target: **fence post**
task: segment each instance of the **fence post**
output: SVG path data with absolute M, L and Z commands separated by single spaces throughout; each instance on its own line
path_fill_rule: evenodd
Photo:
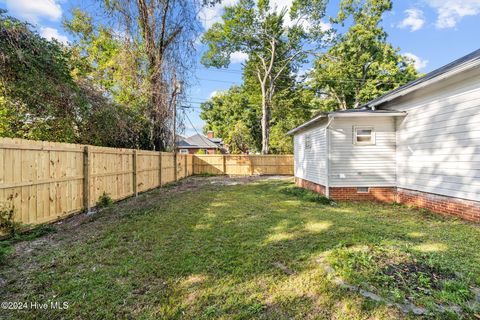
M 174 151 L 174 181 L 177 181 L 177 154 L 175 150 Z
M 133 191 L 136 198 L 138 196 L 137 177 L 137 150 L 133 150 L 133 187 Z
M 84 149 L 84 160 L 83 173 L 84 177 L 83 190 L 83 194 L 84 206 L 87 214 L 90 214 L 91 210 L 90 203 L 90 151 L 89 146 L 85 146 Z
M 159 184 L 160 188 L 162 186 L 162 182 L 161 178 L 162 174 L 162 152 L 159 152 Z
M 222 155 L 223 161 L 223 174 L 227 175 L 225 174 L 227 174 L 226 167 L 226 155 Z
M 253 177 L 254 173 L 254 169 L 253 160 L 252 162 L 253 158 L 248 155 L 245 157 L 248 157 L 250 161 L 250 175 L 252 175 Z
M 188 163 L 188 159 L 187 155 L 184 155 L 184 171 L 185 173 L 184 178 L 188 176 L 188 172 L 187 167 Z

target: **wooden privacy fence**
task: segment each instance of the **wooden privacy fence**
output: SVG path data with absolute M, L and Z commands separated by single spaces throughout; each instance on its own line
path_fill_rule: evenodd
M 193 159 L 193 173 L 196 174 L 208 173 L 215 174 L 240 175 L 293 175 L 293 155 L 195 155 Z
M 105 192 L 114 200 L 119 200 L 163 185 L 194 174 L 210 173 L 215 174 L 244 175 L 278 174 L 293 175 L 293 159 L 291 155 L 282 156 L 266 155 L 186 155 L 142 150 L 124 149 L 16 139 L 0 138 L 0 204 L 4 207 L 13 207 L 15 220 L 27 224 L 38 224 L 57 220 L 67 215 L 87 209 L 95 205 L 99 197 Z

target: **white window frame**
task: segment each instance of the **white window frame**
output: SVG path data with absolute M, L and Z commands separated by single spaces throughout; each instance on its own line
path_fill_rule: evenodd
M 375 145 L 376 143 L 376 135 L 375 130 L 373 126 L 354 126 L 353 131 L 353 144 L 362 146 L 363 145 Z M 356 139 L 360 136 L 361 136 L 365 137 L 369 135 L 357 135 L 357 130 L 371 130 L 370 141 L 366 141 L 362 142 L 363 141 L 359 141 Z
M 310 134 L 306 134 L 305 137 L 305 150 L 310 150 L 312 146 L 312 141 L 311 136 Z
M 188 154 L 188 149 L 180 149 L 179 152 L 181 154 Z

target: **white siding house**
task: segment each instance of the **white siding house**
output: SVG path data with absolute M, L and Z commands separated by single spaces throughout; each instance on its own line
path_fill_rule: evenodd
M 319 184 L 328 196 L 332 195 L 340 199 L 364 200 L 378 200 L 387 193 L 394 196 L 397 202 L 407 203 L 449 214 L 455 214 L 474 221 L 480 221 L 480 49 L 366 104 L 359 109 L 340 111 L 319 115 L 288 133 L 294 135 L 295 175 L 300 185 L 306 186 L 305 182 Z
M 319 124 L 318 126 L 308 129 L 294 137 L 294 158 L 295 176 L 322 185 L 326 185 L 326 171 L 327 155 L 326 132 L 326 120 L 323 124 Z
M 471 200 L 480 201 L 480 74 L 478 70 L 473 75 L 469 72 L 449 79 L 436 91 L 429 89 L 420 90 L 414 95 L 406 96 L 393 104 L 386 106 L 391 109 L 406 111 L 408 115 L 402 119 L 398 119 L 397 128 L 397 187 Z
M 395 158 L 396 152 L 395 117 L 341 117 L 332 122 L 329 130 L 330 136 L 330 186 L 353 187 L 390 187 L 396 185 L 396 171 Z M 356 144 L 354 140 L 354 132 L 356 128 L 363 128 L 365 127 L 372 128 L 375 136 L 375 143 L 366 145 Z

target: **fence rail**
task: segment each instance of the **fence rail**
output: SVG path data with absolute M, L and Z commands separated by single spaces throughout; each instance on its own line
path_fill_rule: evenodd
M 188 155 L 141 150 L 99 147 L 93 146 L 4 138 L 0 138 L 0 205 L 14 208 L 15 221 L 30 224 L 37 224 L 54 221 L 68 215 L 94 206 L 101 195 L 106 191 L 113 200 L 119 200 L 163 185 L 191 175 L 204 173 L 238 175 L 257 175 L 270 174 L 293 175 L 293 157 L 288 155 Z

